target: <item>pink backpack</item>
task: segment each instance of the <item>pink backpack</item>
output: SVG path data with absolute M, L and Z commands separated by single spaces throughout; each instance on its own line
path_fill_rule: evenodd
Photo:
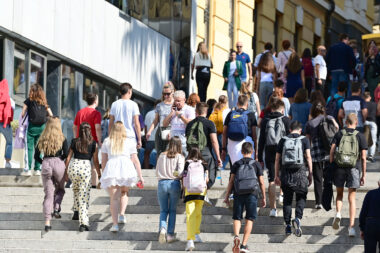
M 207 187 L 205 177 L 204 168 L 202 164 L 202 161 L 196 161 L 188 160 L 189 165 L 187 169 L 187 173 L 185 177 L 184 175 L 183 182 L 184 186 L 190 194 L 191 193 L 203 193 Z

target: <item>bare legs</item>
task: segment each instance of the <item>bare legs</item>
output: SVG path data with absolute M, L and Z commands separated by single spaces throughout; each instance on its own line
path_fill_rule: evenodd
M 252 230 L 253 225 L 253 221 L 251 220 L 246 220 L 246 222 L 244 230 L 244 234 L 243 238 L 242 245 L 247 245 L 248 240 Z M 234 220 L 233 223 L 233 229 L 234 235 L 239 235 L 241 227 L 241 221 L 239 220 Z
M 268 188 L 269 202 L 271 210 L 272 209 L 276 209 L 276 186 L 274 182 L 270 182 Z
M 349 188 L 348 200 L 349 202 L 349 214 L 350 228 L 354 226 L 355 217 L 356 213 L 356 203 L 355 199 L 356 195 L 356 189 Z M 343 194 L 344 188 L 338 188 L 337 186 L 336 191 L 337 189 L 336 205 L 336 209 L 337 213 L 340 213 L 342 208 L 343 202 Z

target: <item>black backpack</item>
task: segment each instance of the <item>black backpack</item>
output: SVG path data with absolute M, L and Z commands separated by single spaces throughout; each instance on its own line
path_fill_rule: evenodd
M 331 146 L 332 141 L 335 135 L 338 131 L 339 129 L 336 128 L 332 119 L 327 117 L 324 117 L 320 122 L 318 126 L 318 135 L 322 142 L 324 150 L 328 153 L 330 152 Z
M 344 97 L 336 98 L 333 96 L 331 96 L 331 98 L 329 102 L 327 103 L 326 108 L 326 114 L 331 116 L 337 119 L 339 110 L 338 106 L 338 102 L 344 100 Z
M 251 193 L 256 194 L 259 192 L 259 185 L 257 175 L 256 176 L 255 160 L 252 159 L 248 161 L 240 160 L 236 163 L 238 163 L 239 167 L 236 172 L 234 180 L 234 194 L 238 195 L 249 194 Z
M 34 101 L 33 100 L 30 104 L 30 108 L 28 108 L 28 110 L 29 122 L 35 125 L 42 125 L 46 123 L 47 119 L 47 114 L 48 116 L 47 110 L 45 106 L 38 103 Z

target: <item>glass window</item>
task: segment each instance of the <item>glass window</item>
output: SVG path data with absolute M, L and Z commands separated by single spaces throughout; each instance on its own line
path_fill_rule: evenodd
M 74 119 L 75 115 L 75 98 L 76 94 L 75 93 L 75 70 L 71 67 L 67 65 L 62 65 L 62 83 L 61 104 L 61 118 L 66 119 Z
M 109 86 L 105 86 L 104 89 L 104 109 L 107 110 L 111 108 L 112 103 L 118 99 L 118 94 L 119 96 L 118 89 Z
M 45 68 L 45 57 L 42 56 L 33 52 L 31 52 L 30 65 L 30 72 L 29 85 L 36 84 L 36 83 L 44 87 L 45 81 L 45 77 L 46 73 Z
M 18 47 L 15 47 L 14 52 L 14 78 L 13 83 L 14 83 L 13 87 L 13 91 L 14 95 L 21 96 L 21 97 L 26 98 L 27 94 L 26 73 L 25 75 L 26 65 L 26 59 L 27 51 Z

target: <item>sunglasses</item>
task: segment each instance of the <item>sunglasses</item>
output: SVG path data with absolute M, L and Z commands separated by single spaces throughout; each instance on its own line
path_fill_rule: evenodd
M 173 93 L 162 93 L 164 97 L 165 96 L 169 96 Z
M 244 46 L 235 46 L 238 48 L 242 48 Z

